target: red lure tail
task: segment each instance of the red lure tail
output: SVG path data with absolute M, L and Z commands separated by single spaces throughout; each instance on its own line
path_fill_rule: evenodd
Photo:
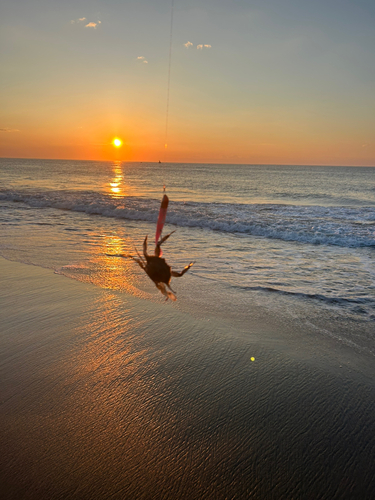
M 169 200 L 167 195 L 165 193 L 164 195 L 161 204 L 159 212 L 159 214 L 157 222 L 155 238 L 155 246 L 157 245 L 161 236 L 163 228 L 165 223 L 167 212 Z M 161 248 L 160 250 L 160 256 L 162 255 Z

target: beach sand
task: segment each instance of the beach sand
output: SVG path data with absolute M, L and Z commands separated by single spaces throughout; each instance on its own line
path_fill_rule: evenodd
M 296 345 L 306 332 L 293 332 L 293 350 L 280 343 L 294 325 L 284 325 L 281 333 L 276 320 L 268 323 L 267 333 L 263 324 L 249 325 L 249 335 L 232 330 L 229 323 L 199 320 L 166 304 L 159 304 L 74 281 L 48 270 L 0 259 L 0 474 L 1 498 L 8 499 L 266 499 L 370 499 L 375 497 L 375 392 L 373 361 L 366 358 L 361 369 L 361 353 L 355 353 L 328 340 L 315 352 L 310 348 L 314 341 L 311 334 L 306 348 L 297 349 Z M 272 343 L 272 323 L 278 340 Z M 332 353 L 316 357 L 330 348 Z

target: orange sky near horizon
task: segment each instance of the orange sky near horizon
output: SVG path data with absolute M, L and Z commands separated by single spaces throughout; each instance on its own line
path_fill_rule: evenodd
M 238 127 L 228 128 L 216 126 L 199 135 L 186 133 L 182 124 L 169 132 L 168 148 L 164 149 L 164 130 L 160 127 L 141 127 L 132 129 L 125 125 L 121 127 L 102 126 L 102 130 L 88 124 L 76 130 L 40 129 L 33 127 L 32 131 L 8 132 L 0 135 L 1 157 L 93 160 L 104 161 L 118 160 L 136 162 L 153 161 L 208 163 L 297 164 L 358 165 L 375 165 L 373 149 L 365 144 L 361 144 L 361 139 L 348 135 L 345 142 L 342 136 L 317 137 L 312 133 L 304 135 L 303 131 L 295 131 L 293 135 L 289 131 L 282 130 L 276 125 L 269 125 L 267 132 Z M 119 137 L 124 142 L 120 148 L 114 147 L 112 143 L 114 137 Z
M 88 0 L 76 5 L 44 0 L 21 1 L 22 9 L 9 0 L 5 4 L 0 26 L 0 39 L 4 50 L 0 56 L 0 72 L 2 83 L 0 114 L 0 157 L 101 160 L 268 164 L 375 165 L 375 54 L 369 48 L 375 41 L 371 18 L 373 5 L 365 0 L 361 8 L 345 4 L 337 17 L 337 11 L 320 0 L 313 6 L 292 0 L 284 0 L 282 8 L 276 0 L 254 1 L 250 6 L 241 2 L 230 8 L 225 1 L 183 5 L 175 1 L 168 125 L 168 149 L 164 148 L 166 123 L 170 21 L 170 2 L 153 3 L 148 0 L 140 0 L 139 5 L 126 0 L 120 5 L 101 4 L 100 15 L 93 12 Z M 111 142 L 115 136 L 123 141 L 122 148 L 115 148 Z

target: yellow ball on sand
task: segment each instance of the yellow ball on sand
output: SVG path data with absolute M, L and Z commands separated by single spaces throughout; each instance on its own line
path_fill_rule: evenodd
M 253 357 L 251 357 L 251 361 L 255 361 L 255 358 Z

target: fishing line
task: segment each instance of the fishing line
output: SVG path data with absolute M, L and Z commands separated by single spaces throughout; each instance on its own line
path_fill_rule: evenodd
M 170 87 L 171 66 L 172 56 L 172 48 L 173 30 L 173 26 L 174 4 L 174 0 L 172 0 L 171 7 L 171 12 L 170 33 L 169 56 L 168 72 L 167 89 L 167 97 L 166 114 L 165 137 L 164 145 L 165 153 L 165 158 L 166 160 L 167 148 L 168 131 L 169 109 Z

